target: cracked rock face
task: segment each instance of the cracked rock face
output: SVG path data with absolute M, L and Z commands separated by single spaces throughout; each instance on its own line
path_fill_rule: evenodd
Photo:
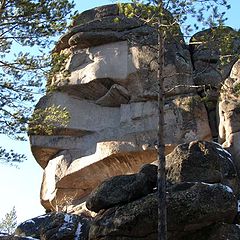
M 55 48 L 56 53 L 65 54 L 64 71 L 56 73 L 47 85 L 54 90 L 39 101 L 37 108 L 45 108 L 53 105 L 65 107 L 71 117 L 67 127 L 60 128 L 51 135 L 30 135 L 32 151 L 37 161 L 44 169 L 44 173 L 41 190 L 41 203 L 48 210 L 64 209 L 64 201 L 69 204 L 68 211 L 75 212 L 75 208 L 81 205 L 92 190 L 107 178 L 122 174 L 135 174 L 143 164 L 152 162 L 156 160 L 156 146 L 158 117 L 157 97 L 158 91 L 156 76 L 157 66 L 156 35 L 153 29 L 136 19 L 129 19 L 119 14 L 117 5 L 109 5 L 86 11 L 80 14 L 66 34 L 60 39 Z M 201 58 L 197 49 L 189 51 L 189 47 L 184 44 L 184 40 L 180 33 L 177 39 L 167 39 L 165 45 L 164 86 L 166 95 L 165 108 L 165 132 L 166 154 L 170 153 L 178 144 L 190 142 L 196 140 L 212 140 L 212 133 L 209 125 L 209 121 L 216 123 L 215 118 L 211 120 L 203 102 L 197 91 L 193 70 L 192 59 L 196 60 L 194 67 L 196 71 L 197 62 Z M 225 129 L 226 121 L 220 120 L 220 124 Z M 233 134 L 224 130 L 227 136 Z M 113 20 L 119 17 L 119 23 Z M 215 111 L 216 105 L 210 110 Z M 223 143 L 226 137 L 221 137 Z M 233 138 L 240 137 L 235 134 Z

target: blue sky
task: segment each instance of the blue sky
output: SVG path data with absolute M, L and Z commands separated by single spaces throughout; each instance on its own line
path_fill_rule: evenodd
M 44 213 L 44 209 L 41 207 L 39 197 L 42 175 L 42 169 L 38 165 L 31 154 L 30 147 L 28 142 L 17 142 L 11 140 L 5 136 L 0 136 L 0 140 L 1 146 L 14 149 L 19 152 L 27 155 L 28 159 L 27 161 L 19 165 L 20 169 L 16 169 L 16 168 L 5 165 L 0 165 L 0 174 L 1 178 L 0 185 L 1 192 L 0 205 L 0 219 L 15 206 L 17 211 L 18 221 L 21 222 L 28 219 Z M 228 11 L 227 15 L 229 19 L 226 24 L 235 28 L 240 28 L 240 16 L 239 18 L 240 0 L 231 0 L 227 2 L 229 2 L 233 7 Z M 97 0 L 92 0 L 88 1 L 81 1 L 84 3 L 79 3 L 80 1 L 77 2 L 76 7 L 80 12 L 97 6 L 113 3 L 115 1 Z

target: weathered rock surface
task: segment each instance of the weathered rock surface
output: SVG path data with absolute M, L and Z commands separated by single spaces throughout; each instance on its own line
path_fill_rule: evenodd
M 21 236 L 26 236 L 44 240 L 57 240 L 57 239 L 61 240 L 66 239 L 87 240 L 88 236 L 89 226 L 90 220 L 86 218 L 80 216 L 61 213 L 50 213 L 32 219 L 24 222 L 19 225 L 16 230 L 14 235 Z
M 65 78 L 63 74 L 57 74 L 49 85 L 62 89 L 66 92 L 72 94 L 76 97 L 97 100 L 105 95 L 109 91 L 113 84 L 117 84 L 127 89 L 130 94 L 129 100 L 134 101 L 145 101 L 149 99 L 157 99 L 157 93 L 156 72 L 157 68 L 156 55 L 156 51 L 147 46 L 131 46 L 129 42 L 125 41 L 121 41 L 92 47 L 80 50 L 72 48 L 65 51 L 68 56 L 65 71 L 69 72 L 69 76 Z M 191 59 L 188 50 L 182 45 L 177 43 L 166 46 L 167 50 L 166 55 L 166 66 L 163 73 L 166 75 L 165 88 L 167 91 L 167 95 L 173 95 L 172 88 L 178 85 L 183 85 L 187 88 L 179 88 L 177 94 L 195 92 L 195 89 L 188 89 L 187 86 L 193 86 Z
M 119 13 L 118 5 L 113 4 L 92 9 L 82 13 L 77 17 L 68 31 L 59 41 L 54 49 L 55 53 L 62 54 L 66 57 L 60 72 L 56 72 L 47 84 L 51 91 L 38 102 L 37 109 L 43 109 L 52 105 L 65 107 L 71 118 L 66 127 L 56 129 L 53 135 L 36 134 L 30 136 L 32 151 L 37 161 L 44 169 L 41 191 L 41 203 L 47 210 L 66 211 L 70 213 L 83 213 L 90 216 L 94 216 L 93 212 L 86 210 L 84 203 L 93 189 L 105 181 L 98 189 L 98 193 L 92 197 L 96 203 L 88 203 L 88 207 L 95 211 L 106 208 L 127 210 L 115 205 L 121 204 L 125 207 L 138 201 L 143 201 L 144 211 L 149 211 L 144 199 L 151 199 L 149 204 L 151 213 L 151 204 L 155 205 L 154 194 L 142 197 L 152 192 L 153 186 L 144 172 L 137 173 L 142 165 L 156 161 L 156 152 L 158 113 L 157 97 L 158 93 L 157 71 L 158 67 L 156 46 L 157 36 L 153 29 L 137 19 L 129 19 Z M 171 230 L 172 239 L 186 228 L 188 233 L 199 222 L 201 228 L 212 223 L 225 220 L 227 211 L 224 198 L 221 206 L 224 210 L 222 220 L 220 210 L 214 209 L 219 203 L 213 196 L 230 188 L 219 186 L 229 186 L 238 197 L 239 185 L 234 163 L 240 173 L 238 160 L 240 155 L 239 145 L 240 135 L 238 120 L 238 106 L 239 98 L 232 93 L 224 95 L 224 90 L 219 101 L 219 90 L 222 83 L 233 91 L 237 89 L 240 76 L 238 62 L 231 68 L 236 59 L 221 66 L 218 48 L 215 47 L 211 51 L 204 46 L 191 44 L 187 46 L 180 31 L 178 38 L 168 38 L 165 42 L 165 62 L 163 69 L 165 94 L 164 119 L 164 138 L 166 145 L 166 155 L 175 151 L 167 157 L 169 183 L 174 184 L 189 181 L 193 182 L 222 183 L 215 188 L 202 183 L 177 186 L 182 190 L 169 193 L 169 200 L 173 194 L 183 195 L 185 207 L 183 212 L 192 216 L 191 220 L 185 218 Z M 132 226 L 140 229 L 139 236 L 148 239 L 156 239 L 155 230 L 142 234 L 144 221 L 138 226 Z M 209 29 L 193 36 L 192 41 L 200 41 L 204 38 L 214 38 Z M 212 137 L 230 151 L 233 156 L 228 155 L 221 146 L 200 141 L 211 141 Z M 213 206 L 210 210 L 203 199 L 205 191 L 214 195 L 208 197 Z M 196 197 L 197 205 L 188 210 L 186 200 L 193 202 Z M 234 39 L 233 50 L 237 52 L 240 45 L 239 39 Z M 106 196 L 106 192 L 112 193 L 111 201 L 106 197 L 100 200 L 98 194 Z M 233 30 L 226 27 L 225 34 L 233 34 Z M 206 216 L 200 216 L 196 209 L 200 209 Z M 229 202 L 230 215 L 229 220 L 232 216 L 232 206 Z M 143 215 L 140 213 L 135 216 L 142 220 Z M 187 197 L 188 190 L 193 198 Z M 132 231 L 130 226 L 126 237 Z M 217 38 L 213 43 L 218 47 Z M 106 216 L 101 211 L 98 216 Z M 116 234 L 115 238 L 124 239 Z M 116 182 L 109 186 L 109 181 Z M 113 177 L 127 174 L 129 176 Z M 202 196 L 194 196 L 196 192 Z M 174 149 L 178 144 L 184 144 Z M 189 143 L 197 140 L 201 142 Z M 203 211 L 204 206 L 208 212 Z M 214 220 L 210 221 L 213 214 Z M 177 211 L 179 216 L 183 214 Z
M 127 203 L 133 200 L 140 198 L 149 194 L 153 192 L 153 190 L 156 186 L 157 180 L 157 166 L 149 164 L 145 164 L 142 168 L 139 173 L 130 175 L 123 175 L 115 176 L 105 181 L 92 192 L 86 201 L 86 205 L 89 210 L 93 211 L 98 212 L 103 209 L 107 209 L 116 205 Z
M 236 200 L 234 195 L 230 188 L 221 184 L 188 183 L 178 185 L 171 189 L 167 197 L 168 228 L 170 239 L 178 239 L 179 236 L 186 235 L 190 232 L 211 225 L 212 223 L 224 221 L 225 222 L 232 223 L 237 211 Z M 127 204 L 111 208 L 103 212 L 100 212 L 95 218 L 90 228 L 89 237 L 90 240 L 99 239 L 103 240 L 106 239 L 156 239 L 157 235 L 157 195 L 154 193 L 140 199 Z
M 40 234 L 41 228 L 49 224 L 50 214 L 45 214 L 26 221 L 20 224 L 15 231 L 15 235 L 20 236 L 27 236 L 40 239 Z
M 64 106 L 69 111 L 71 118 L 67 128 L 62 130 L 70 135 L 62 134 L 60 130 L 58 135 L 51 136 L 35 135 L 31 136 L 32 152 L 41 166 L 45 168 L 41 194 L 42 204 L 48 209 L 55 209 L 51 202 L 55 202 L 55 197 L 60 204 L 65 193 L 66 198 L 78 199 L 83 198 L 89 194 L 99 183 L 108 178 L 115 175 L 124 174 L 127 172 L 133 173 L 138 171 L 142 164 L 153 162 L 156 158 L 156 152 L 155 148 L 149 148 L 144 151 L 144 146 L 153 144 L 157 138 L 157 104 L 155 101 L 141 102 L 135 102 L 127 104 L 123 104 L 119 107 L 102 107 L 88 100 L 82 100 L 74 98 L 65 93 L 55 93 L 45 97 L 38 104 L 39 107 L 47 107 L 52 104 Z M 167 145 L 167 154 L 178 144 L 182 142 L 187 142 L 198 139 L 208 140 L 212 137 L 207 120 L 207 114 L 204 106 L 197 95 L 189 96 L 180 96 L 166 101 L 165 110 L 166 108 L 165 117 L 166 124 L 165 133 L 165 137 Z M 94 180 L 92 177 L 93 173 L 95 176 Z
M 156 45 L 157 36 L 152 29 L 136 19 L 128 19 L 120 14 L 117 5 L 111 5 L 90 10 L 80 14 L 70 30 L 61 38 L 54 51 L 67 55 L 66 64 L 64 73 L 57 73 L 47 85 L 59 90 L 42 98 L 36 108 L 43 108 L 53 105 L 59 105 L 66 108 L 71 117 L 70 121 L 66 129 L 58 129 L 58 134 L 51 136 L 36 135 L 31 137 L 32 152 L 40 165 L 45 168 L 41 192 L 41 202 L 46 209 L 61 209 L 66 199 L 73 208 L 82 203 L 88 195 L 99 183 L 112 176 L 128 173 L 136 173 L 142 164 L 153 162 L 156 158 L 156 151 L 154 147 L 157 137 L 157 91 L 156 72 L 157 68 L 156 51 L 147 44 Z M 207 120 L 207 112 L 193 88 L 182 88 L 174 89 L 176 85 L 183 84 L 187 86 L 193 86 L 191 57 L 180 33 L 178 41 L 170 39 L 166 42 L 166 55 L 164 73 L 166 78 L 165 85 L 168 98 L 166 102 L 166 140 L 167 148 L 166 153 L 170 152 L 177 144 L 198 139 L 211 140 L 211 133 Z M 113 21 L 116 17 L 120 18 L 120 22 Z
M 182 144 L 176 147 L 173 152 L 166 157 L 167 179 L 173 183 L 188 182 L 221 183 L 228 186 L 233 190 L 235 194 L 239 194 L 239 180 L 233 160 L 232 156 L 218 144 L 213 142 L 194 141 L 190 143 Z
M 128 104 L 122 104 L 119 108 L 107 107 L 102 107 L 88 100 L 80 100 L 66 94 L 57 92 L 46 96 L 41 99 L 38 105 L 39 108 L 45 108 L 54 104 L 59 105 L 66 108 L 71 117 L 69 124 L 63 131 L 70 134 L 61 134 L 61 129 L 59 129 L 59 135 L 51 136 L 35 135 L 31 136 L 32 151 L 41 166 L 45 168 L 48 161 L 54 157 L 60 150 L 73 150 L 78 151 L 78 158 L 96 153 L 98 147 L 96 143 L 107 142 L 119 142 L 119 152 L 139 151 L 144 143 L 156 142 L 157 114 L 157 104 L 155 101 L 141 102 L 135 102 Z M 175 146 L 183 141 L 187 142 L 198 139 L 208 140 L 212 137 L 207 120 L 207 114 L 204 106 L 197 95 L 191 95 L 189 96 L 182 96 L 167 100 L 165 105 L 166 137 L 166 144 L 171 144 Z M 105 144 L 106 152 L 108 147 L 110 151 L 112 147 Z M 103 156 L 99 156 L 98 159 L 104 158 L 104 152 Z M 115 148 L 111 153 L 117 153 Z

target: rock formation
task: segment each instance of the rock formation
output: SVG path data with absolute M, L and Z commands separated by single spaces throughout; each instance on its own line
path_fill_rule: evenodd
M 168 208 L 167 206 L 168 218 L 168 231 L 169 235 L 168 239 L 177 240 L 182 238 L 190 233 L 203 228 L 217 222 L 227 222 L 231 223 L 236 214 L 236 201 L 232 192 L 227 190 L 223 185 L 219 184 L 208 185 L 201 183 L 193 183 L 180 189 L 181 187 L 171 190 L 167 196 Z M 122 205 L 111 208 L 96 216 L 90 228 L 89 238 L 92 240 L 98 239 L 157 239 L 157 194 L 153 193 L 135 201 L 130 202 L 126 205 Z
M 51 135 L 40 133 L 30 133 L 31 148 L 36 160 L 44 170 L 41 191 L 41 204 L 49 211 L 63 211 L 69 213 L 96 216 L 92 211 L 99 212 L 90 225 L 89 239 L 156 239 L 156 218 L 157 200 L 155 192 L 156 167 L 148 164 L 156 161 L 156 149 L 158 114 L 156 73 L 158 68 L 156 51 L 157 37 L 154 29 L 135 18 L 130 19 L 119 13 L 118 6 L 113 4 L 89 10 L 80 14 L 74 21 L 70 29 L 58 42 L 54 50 L 55 56 L 62 56 L 60 71 L 54 71 L 47 84 L 48 92 L 37 104 L 36 109 L 44 109 L 53 105 L 60 106 L 68 111 L 70 118 L 67 126 L 58 126 Z M 223 232 L 228 236 L 231 230 L 239 238 L 240 232 L 232 223 L 237 214 L 237 201 L 239 197 L 240 155 L 239 139 L 240 135 L 239 99 L 240 63 L 237 59 L 219 65 L 220 55 L 217 44 L 210 48 L 192 44 L 186 45 L 180 31 L 177 39 L 167 38 L 165 44 L 164 87 L 166 95 L 164 116 L 165 120 L 165 137 L 167 160 L 169 233 L 170 239 L 213 240 Z M 212 39 L 211 30 L 205 30 L 194 35 L 190 42 Z M 240 42 L 237 38 L 234 42 L 234 50 L 239 51 Z M 209 233 L 209 238 L 202 238 L 201 231 Z M 231 34 L 235 31 L 226 27 L 225 34 Z M 48 236 L 50 230 L 45 230 L 44 236 Z M 77 229 L 71 228 L 70 236 Z M 219 143 L 209 142 L 218 139 Z M 87 208 L 85 204 L 87 198 Z
M 216 224 L 220 222 L 234 227 L 233 221 L 237 215 L 237 200 L 239 188 L 238 186 L 239 182 L 230 154 L 221 147 L 215 143 L 199 141 L 183 144 L 176 147 L 172 153 L 167 156 L 167 178 L 168 182 L 167 193 L 167 209 L 168 239 L 175 240 L 183 240 L 197 233 L 202 236 L 206 229 L 214 228 Z M 90 240 L 125 239 L 157 239 L 157 207 L 158 203 L 156 191 L 153 186 L 144 197 L 137 195 L 140 193 L 137 179 L 141 176 L 141 171 L 135 175 L 135 184 L 133 184 L 133 176 L 131 175 L 114 177 L 102 183 L 93 192 L 87 200 L 87 207 L 91 210 L 99 212 L 91 224 L 89 234 Z M 122 193 L 122 183 L 129 177 L 129 182 L 125 184 L 126 191 Z M 154 176 L 151 169 L 146 168 L 146 172 L 150 173 Z M 116 187 L 116 180 L 120 183 Z M 131 192 L 127 189 L 131 186 Z M 132 195 L 137 196 L 135 200 Z M 236 236 L 239 237 L 239 230 Z M 226 234 L 230 233 L 226 229 Z M 197 232 L 201 230 L 201 234 Z M 208 239 L 207 235 L 204 239 Z M 197 237 L 194 239 L 201 239 Z
M 30 135 L 33 154 L 38 162 L 44 169 L 44 174 L 41 192 L 41 200 L 44 207 L 50 210 L 55 210 L 67 199 L 72 199 L 73 206 L 78 206 L 100 182 L 112 176 L 129 173 L 136 173 L 143 163 L 152 163 L 156 158 L 156 151 L 154 147 L 157 137 L 157 87 L 156 76 L 157 64 L 155 47 L 156 45 L 156 36 L 152 28 L 135 19 L 129 19 L 119 14 L 117 5 L 109 5 L 90 10 L 79 15 L 72 27 L 59 41 L 55 49 L 56 53 L 66 54 L 64 70 L 56 73 L 48 84 L 48 88 L 55 88 L 52 92 L 43 97 L 37 105 L 38 109 L 44 108 L 54 105 L 65 107 L 70 115 L 70 122 L 66 128 L 58 130 L 55 135 Z M 207 111 L 195 88 L 189 87 L 194 85 L 193 70 L 190 53 L 187 46 L 183 44 L 184 40 L 180 35 L 177 41 L 173 39 L 166 40 L 166 55 L 164 71 L 166 96 L 165 113 L 165 131 L 166 153 L 170 153 L 177 144 L 196 140 L 211 140 L 212 136 L 208 121 Z M 120 22 L 113 21 L 116 17 L 120 18 Z M 174 88 L 183 84 L 184 88 Z

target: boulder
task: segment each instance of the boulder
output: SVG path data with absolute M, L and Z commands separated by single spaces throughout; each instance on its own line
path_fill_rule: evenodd
M 35 238 L 40 239 L 40 232 L 42 228 L 43 227 L 48 225 L 51 217 L 51 214 L 45 214 L 40 216 L 39 216 L 29 220 L 25 221 L 19 225 L 18 226 L 15 231 L 15 235 L 18 236 L 27 237 L 31 237 Z
M 125 87 L 130 94 L 128 98 L 134 101 L 146 100 L 154 98 L 157 99 L 157 84 L 156 79 L 157 65 L 157 33 L 154 29 L 138 19 L 134 18 L 129 18 L 120 13 L 117 5 L 110 5 L 92 9 L 79 14 L 72 26 L 65 35 L 61 37 L 56 46 L 54 51 L 66 56 L 66 60 L 63 64 L 63 72 L 56 73 L 52 79 L 48 82 L 48 86 L 69 92 L 77 97 L 88 98 L 98 98 L 102 97 L 107 93 L 105 91 L 115 84 Z M 193 86 L 191 57 L 188 48 L 184 43 L 184 39 L 179 29 L 178 37 L 174 38 L 168 38 L 165 45 L 166 51 L 164 73 L 166 81 L 164 85 L 168 95 L 196 92 L 194 88 L 179 88 L 175 91 L 175 86 L 180 85 L 189 86 Z
M 56 45 L 54 51 L 59 53 L 60 51 L 75 45 L 79 45 L 79 48 L 85 48 L 91 46 L 99 45 L 110 42 L 133 39 L 130 33 L 135 30 L 141 32 L 143 36 L 153 28 L 147 26 L 148 31 L 141 31 L 144 23 L 135 18 L 130 19 L 122 15 L 120 17 L 117 4 L 105 6 L 105 10 L 115 8 L 114 13 L 105 16 L 100 19 L 99 17 L 102 13 L 98 14 L 98 16 L 93 13 L 96 10 L 100 12 L 102 11 L 102 7 L 100 7 L 86 11 L 82 13 L 78 16 L 78 19 L 85 19 L 83 20 L 75 20 L 72 25 L 74 25 L 68 31 L 67 33 L 62 36 Z M 149 39 L 147 40 L 153 42 L 153 39 L 156 41 L 156 36 L 151 40 Z M 92 15 L 91 20 L 85 15 Z M 119 21 L 116 21 L 116 18 L 119 18 Z
M 60 240 L 65 239 L 88 240 L 88 233 L 90 220 L 86 218 L 80 216 L 67 214 L 63 213 L 50 213 L 32 219 L 24 222 L 19 225 L 14 233 L 18 236 L 22 236 L 33 237 L 38 239 L 47 240 L 55 240 L 59 239 Z
M 173 152 L 166 157 L 167 179 L 173 183 L 188 182 L 222 183 L 226 185 L 233 189 L 234 193 L 237 194 L 239 193 L 239 179 L 237 175 L 236 169 L 232 159 L 231 154 L 224 149 L 219 144 L 212 142 L 196 141 L 188 143 L 179 145 L 175 148 Z
M 157 182 L 157 166 L 149 164 L 145 164 L 142 168 L 139 173 L 130 175 L 125 175 L 115 176 L 105 181 L 98 186 L 90 195 L 87 199 L 86 204 L 87 208 L 92 211 L 98 212 L 103 209 L 107 209 L 116 205 L 124 204 L 147 195 L 153 192 L 153 190 L 156 186 Z
M 169 190 L 167 197 L 168 229 L 171 239 L 178 239 L 178 236 L 187 235 L 189 232 L 198 230 L 217 222 L 223 221 L 231 224 L 237 212 L 236 201 L 234 194 L 227 186 L 220 184 L 188 183 L 175 186 Z M 158 202 L 156 193 L 154 193 L 142 198 L 120 206 L 114 207 L 102 212 L 99 212 L 95 218 L 90 228 L 89 237 L 90 240 L 99 239 L 103 240 L 106 239 L 157 239 L 157 208 Z
M 94 8 L 83 12 L 78 15 L 73 22 L 70 29 L 68 29 L 67 33 L 62 36 L 58 42 L 54 50 L 57 52 L 76 45 L 80 48 L 85 48 L 90 46 L 101 45 L 106 43 L 111 42 L 126 40 L 134 44 L 140 44 L 147 45 L 157 43 L 157 34 L 153 27 L 147 25 L 143 20 L 134 17 L 130 18 L 121 13 L 117 4 L 113 4 L 111 5 L 107 5 Z M 182 34 L 178 27 L 179 34 L 175 38 L 179 41 L 183 39 Z M 171 14 L 167 11 L 165 11 L 168 21 L 172 18 Z M 173 41 L 172 37 L 169 41 Z
M 130 153 L 123 153 L 104 158 L 103 161 L 99 161 L 91 163 L 89 158 L 84 159 L 74 160 L 62 178 L 56 179 L 54 174 L 55 164 L 51 164 L 51 162 L 56 160 L 54 159 L 49 162 L 53 167 L 46 168 L 41 190 L 41 204 L 47 209 L 53 209 L 58 210 L 67 209 L 67 212 L 72 212 L 72 209 L 83 203 L 94 188 L 95 188 L 104 180 L 116 175 L 137 172 L 140 166 L 147 160 L 152 161 L 156 158 L 156 154 L 155 150 L 147 150 L 140 153 L 136 152 Z M 55 190 L 53 192 L 53 186 Z
M 78 158 L 96 153 L 97 143 L 119 141 L 119 145 L 122 146 L 121 152 L 132 151 L 137 151 L 141 149 L 143 144 L 156 141 L 157 117 L 157 101 L 137 102 L 122 104 L 119 108 L 113 107 L 102 107 L 88 100 L 83 100 L 77 99 L 65 93 L 56 92 L 56 93 L 43 97 L 36 108 L 45 108 L 54 105 L 65 107 L 71 117 L 67 127 L 58 130 L 56 134 L 51 136 L 43 135 L 32 135 L 30 138 L 32 150 L 35 157 L 41 166 L 45 168 L 49 160 L 54 158 L 59 151 L 72 149 L 79 152 Z M 175 98 L 167 100 L 165 104 L 165 120 L 166 124 L 165 129 L 166 144 L 171 144 L 175 145 L 183 142 L 187 142 L 198 139 L 205 140 L 211 139 L 211 134 L 207 118 L 207 114 L 205 108 L 200 99 L 197 95 L 192 95 L 188 96 L 179 96 Z

